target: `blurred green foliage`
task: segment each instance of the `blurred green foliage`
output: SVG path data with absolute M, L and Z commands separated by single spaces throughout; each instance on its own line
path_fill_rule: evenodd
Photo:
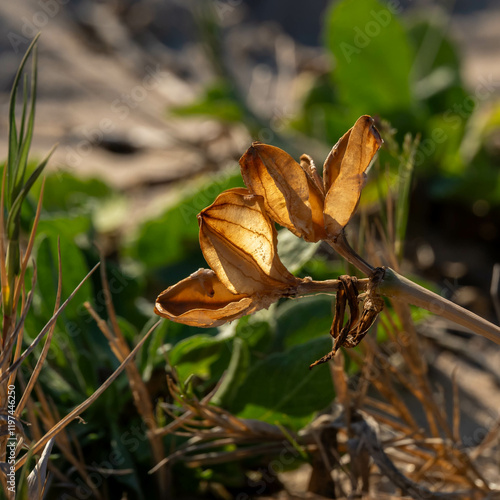
M 446 16 L 436 12 L 400 17 L 394 2 L 385 4 L 376 0 L 344 0 L 333 4 L 327 15 L 324 36 L 326 48 L 334 56 L 334 65 L 328 78 L 320 79 L 306 98 L 300 117 L 294 126 L 303 133 L 320 138 L 328 144 L 334 144 L 340 135 L 360 114 L 367 113 L 389 121 L 399 132 L 397 140 L 402 141 L 402 133 L 422 134 L 415 160 L 415 175 L 430 182 L 432 195 L 441 198 L 456 199 L 468 204 L 480 198 L 498 206 L 500 202 L 500 178 L 494 158 L 486 147 L 491 128 L 478 130 L 477 117 L 486 114 L 491 117 L 495 110 L 490 107 L 494 97 L 492 83 L 485 80 L 472 90 L 466 89 L 461 79 L 461 62 L 456 50 L 446 33 Z M 476 143 L 470 144 L 472 134 Z
M 415 176 L 430 183 L 430 195 L 440 199 L 453 199 L 466 204 L 482 199 L 493 205 L 500 205 L 500 180 L 494 148 L 488 147 L 488 141 L 499 125 L 498 104 L 494 104 L 495 85 L 491 79 L 482 78 L 473 89 L 466 88 L 461 78 L 461 61 L 456 48 L 447 35 L 447 13 L 434 9 L 425 12 L 411 11 L 404 16 L 399 2 L 385 2 L 377 0 L 343 0 L 333 3 L 326 13 L 323 32 L 324 46 L 332 61 L 330 73 L 318 76 L 304 97 L 296 116 L 289 120 L 289 128 L 276 130 L 275 141 L 281 146 L 289 144 L 292 151 L 297 132 L 331 147 L 361 114 L 368 114 L 386 120 L 398 131 L 397 139 L 401 142 L 404 133 L 421 134 L 420 145 L 415 158 Z M 273 130 L 272 121 L 267 123 L 249 113 L 250 106 L 234 88 L 238 86 L 231 80 L 230 71 L 219 72 L 218 83 L 208 88 L 198 102 L 178 108 L 177 115 L 203 114 L 225 121 L 237 121 L 244 117 L 251 133 L 258 139 L 261 126 Z

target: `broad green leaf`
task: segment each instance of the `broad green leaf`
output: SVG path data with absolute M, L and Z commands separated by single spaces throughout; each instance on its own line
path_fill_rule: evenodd
M 331 338 L 326 337 L 314 339 L 280 353 L 273 354 L 253 365 L 246 379 L 240 388 L 230 410 L 236 413 L 243 418 L 254 418 L 272 423 L 278 422 L 291 427 L 296 430 L 311 420 L 315 413 L 327 407 L 333 400 L 335 396 L 330 373 L 327 365 L 321 365 L 309 371 L 309 365 L 331 350 Z
M 232 345 L 233 350 L 228 368 L 224 376 L 222 383 L 211 401 L 214 404 L 225 407 L 229 406 L 236 396 L 238 391 L 248 372 L 250 361 L 250 355 L 247 344 L 240 338 L 236 337 Z
M 185 381 L 190 375 L 195 375 L 203 379 L 211 380 L 220 376 L 229 362 L 231 351 L 232 339 L 218 337 L 214 337 L 204 334 L 198 334 L 190 337 L 176 344 L 169 353 L 169 361 L 176 369 L 179 377 L 181 381 Z M 222 370 L 214 369 L 215 363 L 220 364 L 221 359 L 225 365 Z
M 136 239 L 130 243 L 126 252 L 145 266 L 147 270 L 168 266 L 187 260 L 191 257 L 199 260 L 199 267 L 204 266 L 198 241 L 198 225 L 197 214 L 204 208 L 211 204 L 219 193 L 227 189 L 242 185 L 241 175 L 235 173 L 225 177 L 219 176 L 204 182 L 202 186 L 195 191 L 183 191 L 182 201 L 170 207 L 160 216 L 143 224 Z M 175 278 L 182 279 L 176 275 L 171 277 L 171 283 L 175 282 Z M 196 270 L 191 268 L 190 272 Z
M 124 432 L 117 424 L 116 420 L 111 420 L 111 433 L 110 440 L 111 452 L 108 451 L 103 462 L 108 468 L 127 469 L 131 473 L 118 475 L 117 480 L 120 483 L 130 488 L 134 493 L 134 497 L 140 500 L 144 500 L 143 487 L 140 482 L 139 473 L 137 466 L 137 452 L 139 447 L 143 448 L 147 448 L 148 441 L 144 429 L 141 433 L 137 433 L 137 427 L 146 428 L 144 423 L 133 425 L 133 430 L 129 429 Z M 112 456 L 119 463 L 112 463 L 108 466 Z
M 415 154 L 415 168 L 417 172 L 425 167 L 433 169 L 428 173 L 434 173 L 433 177 L 437 177 L 435 170 L 436 162 L 439 166 L 439 174 L 452 177 L 456 176 L 458 181 L 461 181 L 466 167 L 460 154 L 460 147 L 463 137 L 463 132 L 466 125 L 464 119 L 460 115 L 452 113 L 446 113 L 432 117 L 426 124 L 426 130 L 424 135 Z
M 319 337 L 328 336 L 333 318 L 333 309 L 334 296 L 322 295 L 316 295 L 318 296 L 304 297 L 299 300 L 290 300 L 279 307 L 276 316 L 276 344 L 275 348 L 289 348 L 296 345 L 300 345 L 312 339 Z
M 251 315 L 241 318 L 236 325 L 236 336 L 244 341 L 249 347 L 251 352 L 256 354 L 258 357 L 262 357 L 263 353 L 268 352 L 275 334 L 275 318 L 276 304 L 272 304 L 267 310 L 261 310 Z
M 81 179 L 74 176 L 67 172 L 58 172 L 47 175 L 45 179 L 44 195 L 43 206 L 44 210 L 52 212 L 59 211 L 72 211 L 76 209 L 90 209 L 97 201 L 111 197 L 115 194 L 111 188 L 102 181 L 94 178 L 88 179 Z M 31 192 L 38 198 L 41 186 L 37 184 Z
M 397 17 L 398 12 L 393 3 L 385 5 L 376 0 L 343 0 L 333 4 L 327 15 L 325 39 L 327 47 L 335 57 L 335 65 L 332 76 L 338 90 L 340 100 L 344 105 L 348 106 L 353 119 L 365 113 L 375 115 L 407 111 L 413 104 L 410 80 L 414 54 L 407 36 Z
M 409 18 L 408 34 L 417 50 L 413 65 L 413 78 L 415 82 L 415 95 L 420 99 L 428 101 L 434 113 L 445 111 L 461 100 L 456 92 L 463 91 L 460 75 L 460 61 L 457 51 L 447 36 L 447 26 L 438 19 Z
M 125 339 L 129 345 L 133 345 L 138 337 L 138 332 L 136 328 L 126 319 L 118 316 L 117 319 L 118 325 Z
M 285 229 L 278 231 L 278 253 L 283 264 L 290 272 L 294 273 L 300 270 L 304 264 L 312 258 L 318 248 L 320 243 L 313 243 L 307 242 Z
M 88 268 L 85 258 L 81 250 L 75 243 L 75 237 L 80 234 L 85 233 L 90 227 L 88 219 L 84 217 L 69 218 L 63 217 L 57 217 L 45 220 L 39 222 L 38 235 L 39 239 L 36 248 L 36 257 L 38 278 L 37 285 L 41 299 L 46 306 L 44 312 L 51 315 L 56 294 L 58 274 L 57 259 L 57 241 L 60 236 L 61 249 L 63 286 L 62 293 L 63 300 L 71 293 L 85 275 Z M 62 317 L 74 319 L 82 316 L 82 305 L 85 300 L 91 299 L 92 290 L 91 283 L 87 281 L 64 311 Z

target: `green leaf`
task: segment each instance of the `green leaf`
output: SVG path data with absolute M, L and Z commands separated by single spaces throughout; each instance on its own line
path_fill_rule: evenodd
M 39 34 L 34 37 L 21 62 L 15 77 L 12 87 L 9 105 L 9 142 L 7 166 L 7 175 L 6 184 L 7 188 L 6 195 L 6 204 L 9 208 L 13 200 L 18 194 L 15 190 L 15 186 L 19 171 L 21 150 L 23 147 L 24 138 L 18 135 L 16 120 L 16 101 L 19 82 L 26 63 L 31 53 L 34 49 L 39 38 Z M 23 122 L 26 114 L 25 110 L 27 103 L 27 96 L 24 92 L 23 111 Z M 32 108 L 29 115 L 34 115 L 34 108 L 36 95 L 32 95 Z M 33 59 L 33 67 L 36 69 L 36 53 Z M 36 79 L 36 72 L 31 77 Z M 35 90 L 37 83 L 33 82 Z M 24 133 L 24 127 L 22 124 L 21 127 Z M 24 169 L 25 165 L 20 167 Z
M 276 316 L 277 323 L 276 332 L 276 338 L 277 348 L 289 348 L 296 345 L 300 345 L 312 339 L 322 336 L 328 336 L 333 319 L 332 304 L 334 297 L 326 295 L 318 295 L 316 296 L 304 297 L 296 301 L 292 300 L 288 301 L 279 307 Z
M 243 418 L 253 418 L 272 423 L 278 422 L 297 430 L 311 420 L 316 412 L 326 408 L 333 400 L 335 395 L 328 366 L 322 364 L 309 371 L 309 365 L 329 351 L 332 345 L 330 337 L 322 337 L 293 347 L 281 353 L 272 354 L 252 367 L 233 402 L 230 410 Z
M 415 95 L 420 99 L 428 100 L 434 113 L 445 111 L 462 99 L 457 99 L 456 90 L 462 88 L 460 73 L 460 61 L 457 51 L 447 36 L 446 19 L 414 18 L 409 18 L 408 34 L 412 41 L 414 46 L 418 48 L 413 65 L 413 77 L 415 81 Z
M 242 339 L 235 337 L 232 347 L 233 351 L 231 357 L 230 363 L 223 380 L 219 388 L 211 401 L 213 404 L 224 407 L 229 406 L 236 396 L 240 386 L 246 377 L 249 368 L 250 360 L 250 355 L 247 344 Z
M 89 220 L 84 216 L 72 218 L 64 217 L 54 217 L 40 221 L 38 231 L 38 238 L 35 250 L 38 276 L 37 287 L 42 306 L 41 316 L 51 317 L 56 294 L 58 274 L 57 257 L 57 241 L 60 236 L 62 267 L 62 296 L 63 300 L 74 290 L 86 273 L 88 268 L 85 258 L 81 250 L 75 243 L 75 236 L 87 232 L 90 226 Z M 82 319 L 83 316 L 87 317 L 87 313 L 82 310 L 83 301 L 89 300 L 92 296 L 92 289 L 91 282 L 87 281 L 68 305 L 61 317 L 73 321 Z
M 87 211 L 94 206 L 97 202 L 116 195 L 112 188 L 100 180 L 92 178 L 88 179 L 81 179 L 74 176 L 67 172 L 59 172 L 55 173 L 48 173 L 45 180 L 43 207 L 45 211 L 55 212 L 58 211 L 68 211 L 83 210 Z M 32 194 L 38 199 L 41 186 L 37 185 L 32 190 Z
M 27 101 L 27 94 L 24 95 L 24 100 L 22 122 L 19 137 L 21 144 L 18 161 L 18 167 L 15 172 L 14 189 L 13 195 L 19 193 L 24 183 L 24 178 L 27 165 L 29 152 L 32 140 L 34 126 L 36 102 L 37 80 L 37 48 L 35 45 L 32 61 L 31 91 L 30 110 L 28 120 L 28 125 L 25 132 L 25 125 L 24 121 L 25 117 L 25 109 Z M 51 153 L 47 156 L 50 157 Z
M 290 272 L 294 273 L 300 270 L 304 264 L 310 260 L 316 252 L 317 249 L 320 243 L 310 243 L 305 241 L 301 238 L 299 238 L 289 231 L 285 229 L 278 231 L 278 253 L 282 262 Z
M 221 375 L 230 360 L 232 340 L 220 336 L 214 337 L 204 334 L 199 334 L 191 337 L 176 344 L 169 353 L 169 361 L 176 369 L 181 382 L 183 382 L 192 375 L 211 381 L 216 379 Z M 223 365 L 222 370 L 214 370 L 214 365 L 222 360 Z
M 385 114 L 406 111 L 413 106 L 413 100 L 410 82 L 413 60 L 413 51 L 406 34 L 398 20 L 393 3 L 385 5 L 375 0 L 343 0 L 334 4 L 327 14 L 326 33 L 326 45 L 335 57 L 335 67 L 332 76 L 338 90 L 340 101 L 348 107 L 353 119 L 363 114 Z
M 137 465 L 137 453 L 138 447 L 144 448 L 147 442 L 147 438 L 143 432 L 139 433 L 137 431 L 142 425 L 135 424 L 125 432 L 118 426 L 116 421 L 111 420 L 111 437 L 109 444 L 111 447 L 111 452 L 108 451 L 106 458 L 103 462 L 109 469 L 118 468 L 130 471 L 128 474 L 121 474 L 116 477 L 117 481 L 131 489 L 134 493 L 134 497 L 140 500 L 145 499 L 143 494 L 144 488 L 140 485 L 139 472 Z M 111 456 L 116 462 L 110 462 Z M 146 426 L 142 423 L 143 428 Z
M 414 167 L 416 153 L 419 145 L 419 137 L 413 139 L 408 133 L 405 137 L 399 163 L 397 199 L 395 210 L 395 223 L 396 251 L 399 261 L 402 261 L 408 219 L 410 199 L 410 190 Z
M 228 85 L 223 82 L 219 82 L 206 89 L 205 93 L 200 100 L 191 104 L 174 108 L 173 113 L 179 116 L 201 115 L 210 116 L 226 122 L 238 122 L 242 121 L 243 115 L 243 111 L 239 105 L 234 93 Z
M 181 201 L 168 208 L 162 215 L 144 223 L 136 239 L 130 243 L 126 252 L 132 257 L 139 261 L 149 270 L 171 265 L 194 258 L 201 259 L 201 254 L 198 241 L 198 225 L 197 214 L 204 208 L 211 204 L 219 193 L 232 187 L 241 186 L 243 182 L 239 173 L 234 172 L 224 177 L 220 175 L 204 180 L 201 186 L 195 191 L 186 189 L 180 193 Z M 177 277 L 181 279 L 181 275 L 170 275 L 169 277 L 173 282 Z M 199 264 L 203 265 L 202 259 Z
M 156 365 L 161 363 L 161 366 L 164 367 L 164 357 L 162 353 L 162 347 L 165 343 L 165 327 L 163 328 L 160 324 L 151 335 L 149 341 L 146 341 L 146 344 L 137 356 L 137 362 L 143 378 L 146 382 L 150 380 Z M 156 318 L 152 318 L 145 323 L 141 331 L 140 336 L 141 337 L 146 334 L 156 321 Z M 166 320 L 163 325 L 167 324 Z
M 275 334 L 275 325 L 274 316 L 275 318 L 276 305 L 274 304 L 267 310 L 261 310 L 251 315 L 243 317 L 237 322 L 236 329 L 236 337 L 245 341 L 252 353 L 261 358 L 264 353 L 268 352 Z

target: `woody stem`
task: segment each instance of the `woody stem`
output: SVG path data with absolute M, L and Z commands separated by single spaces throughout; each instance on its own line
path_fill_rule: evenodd
M 386 268 L 384 277 L 379 287 L 380 293 L 388 297 L 403 301 L 422 308 L 439 315 L 469 329 L 475 333 L 483 336 L 500 345 L 500 328 L 477 315 L 428 290 L 400 275 L 391 268 Z
M 296 292 L 296 296 L 302 296 L 310 294 L 321 293 L 333 293 L 338 291 L 341 281 L 337 279 L 326 280 L 322 281 L 317 281 L 305 279 L 297 287 Z M 367 288 L 370 280 L 371 279 L 367 278 L 357 280 L 356 284 L 358 291 L 365 291 Z
M 355 252 L 346 240 L 344 231 L 343 231 L 334 239 L 327 240 L 334 250 L 367 276 L 371 276 L 374 270 L 374 268 Z

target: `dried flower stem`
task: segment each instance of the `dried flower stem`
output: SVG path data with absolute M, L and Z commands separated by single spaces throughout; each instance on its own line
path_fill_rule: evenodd
M 308 280 L 306 279 L 299 284 L 296 289 L 296 295 L 298 297 L 310 294 L 323 293 L 333 293 L 338 291 L 341 284 L 341 280 L 335 279 L 320 281 Z M 365 278 L 357 280 L 357 287 L 358 291 L 365 291 L 368 287 L 370 280 L 369 278 Z
M 373 266 L 372 266 L 356 253 L 351 247 L 346 239 L 344 231 L 342 231 L 335 240 L 331 239 L 327 241 L 337 253 L 346 259 L 350 263 L 366 275 L 371 276 L 374 270 Z
M 384 295 L 388 297 L 403 301 L 422 308 L 439 315 L 469 329 L 475 333 L 483 336 L 500 345 L 500 328 L 477 315 L 432 292 L 409 280 L 390 268 L 386 268 L 384 278 L 379 288 L 380 292 Z

